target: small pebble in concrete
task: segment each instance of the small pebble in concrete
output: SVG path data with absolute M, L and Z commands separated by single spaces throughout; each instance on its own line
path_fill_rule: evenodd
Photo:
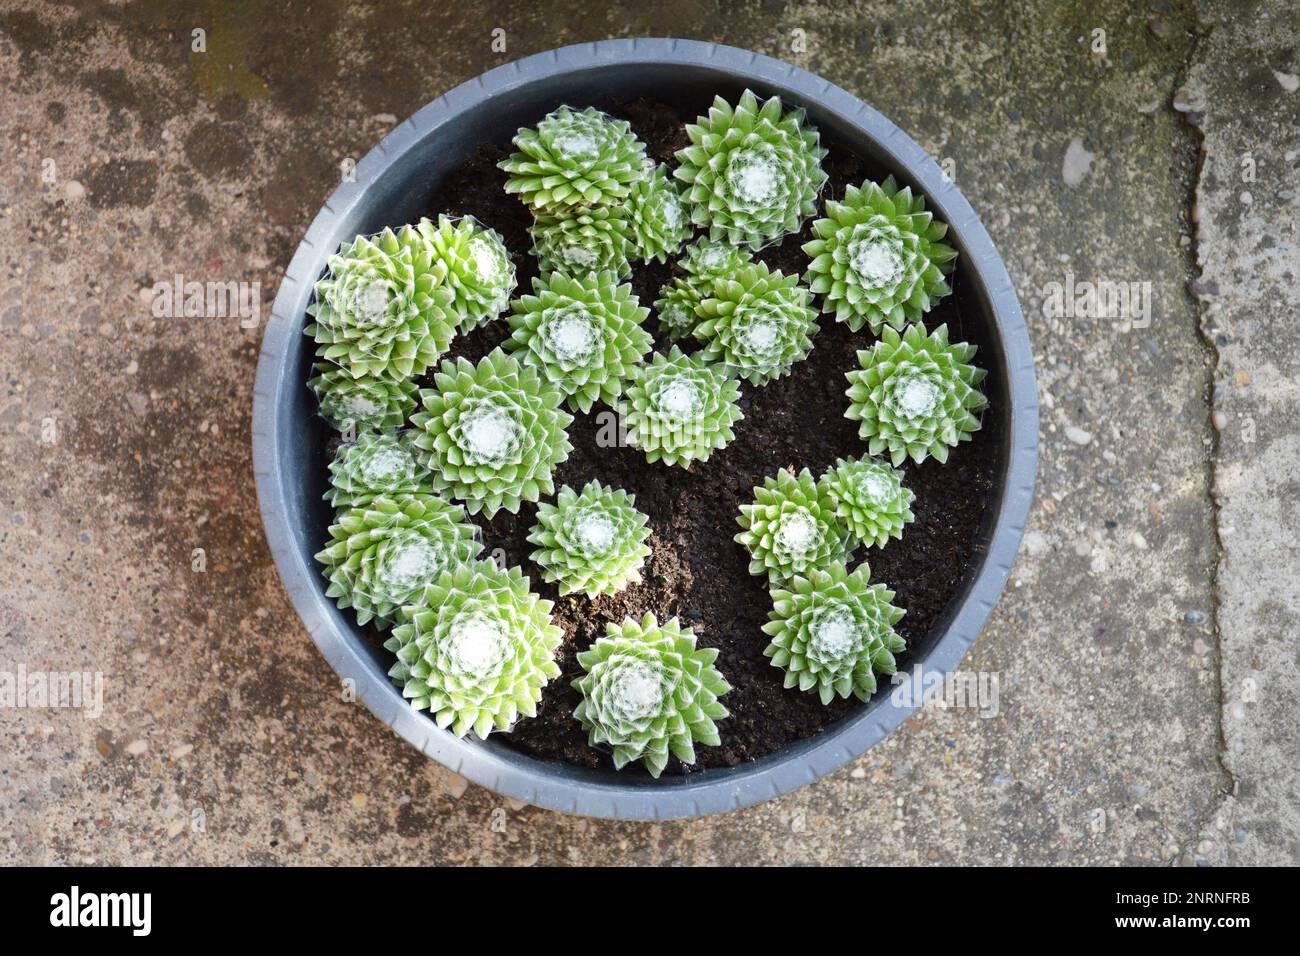
M 1274 70 L 1273 75 L 1281 87 L 1288 93 L 1293 93 L 1300 89 L 1300 75 Z
M 1092 162 L 1095 158 L 1095 154 L 1087 150 L 1083 145 L 1081 138 L 1075 137 L 1070 140 L 1065 153 L 1062 170 L 1062 177 L 1066 185 L 1073 187 L 1080 185 L 1089 171 Z
M 1065 434 L 1068 440 L 1073 443 L 1081 446 L 1089 444 L 1093 437 L 1091 433 L 1076 426 L 1070 425 L 1065 428 Z
M 1208 619 L 1206 614 L 1199 610 L 1189 610 L 1184 615 L 1184 622 L 1190 625 L 1197 626 L 1204 624 Z
M 138 739 L 131 742 L 126 746 L 125 751 L 129 756 L 136 757 L 140 756 L 146 753 L 148 749 L 148 742 L 142 739 Z

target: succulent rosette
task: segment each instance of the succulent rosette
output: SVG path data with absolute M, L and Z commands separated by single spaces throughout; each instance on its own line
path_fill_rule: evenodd
M 764 263 L 756 263 L 714 281 L 712 294 L 699 305 L 693 335 L 705 344 L 700 354 L 705 361 L 722 363 L 727 371 L 758 386 L 788 374 L 796 363 L 806 358 L 812 348 L 811 335 L 817 331 L 816 312 L 810 305 L 811 296 L 807 289 L 799 285 L 797 275 L 785 276 L 779 271 L 771 272 Z
M 557 272 L 533 280 L 534 293 L 515 300 L 507 318 L 513 333 L 502 345 L 526 366 L 536 368 L 544 379 L 558 387 L 565 395 L 570 408 L 587 412 L 597 400 L 615 404 L 632 367 L 641 362 L 652 347 L 653 337 L 641 326 L 650 311 L 640 306 L 629 285 L 620 285 L 614 272 L 589 273 L 574 277 Z
M 405 494 L 434 494 L 427 471 L 418 463 L 409 432 L 404 434 L 361 432 L 355 441 L 341 444 L 329 466 L 331 488 L 323 496 L 335 509 L 365 506 L 381 494 L 390 497 Z
M 650 533 L 647 516 L 635 508 L 635 496 L 592 480 L 579 493 L 567 486 L 561 488 L 554 505 L 543 502 L 538 507 L 537 523 L 529 530 L 528 541 L 538 546 L 530 558 L 542 567 L 545 582 L 558 582 L 560 594 L 583 592 L 589 597 L 616 592 L 641 579 L 640 570 L 652 550 L 644 544 Z
M 713 296 L 714 279 L 728 277 L 754 262 L 747 247 L 738 247 L 701 239 L 688 245 L 677 263 L 683 273 L 660 289 L 660 298 L 653 302 L 661 325 L 675 341 L 691 336 L 700 320 L 698 309 L 704 299 Z
M 427 583 L 447 569 L 475 558 L 482 549 L 474 526 L 465 522 L 464 508 L 432 494 L 399 494 L 376 497 L 366 504 L 341 512 L 329 529 L 330 541 L 315 557 L 330 582 L 325 595 L 335 599 L 340 608 L 354 608 L 358 624 L 364 625 L 374 618 L 382 628 L 393 620 L 399 607 L 416 599 Z
M 877 689 L 876 674 L 894 674 L 896 666 L 894 655 L 905 650 L 905 641 L 893 628 L 906 612 L 890 603 L 895 595 L 882 584 L 869 584 L 869 566 L 864 562 L 850 573 L 840 561 L 796 577 L 786 587 L 772 590 L 773 609 L 762 629 L 773 639 L 762 653 L 785 672 L 784 686 L 818 694 L 825 705 L 837 695 L 845 699 L 851 694 L 866 702 Z
M 627 212 L 636 258 L 663 262 L 676 253 L 692 232 L 689 212 L 678 186 L 669 175 L 668 166 L 658 165 L 652 174 L 633 183 L 627 203 Z
M 444 571 L 422 589 L 418 600 L 402 608 L 402 620 L 384 646 L 399 658 L 389 673 L 416 710 L 429 710 L 440 728 L 448 728 L 460 738 L 471 731 L 482 740 L 493 731 L 510 731 L 519 716 L 534 717 L 544 685 L 561 674 L 554 657 L 564 632 L 551 621 L 552 604 L 530 592 L 528 579 L 516 567 L 500 571 L 492 561 L 474 561 Z
M 950 448 L 969 439 L 981 426 L 976 415 L 988 402 L 977 387 L 987 372 L 969 363 L 977 348 L 967 343 L 949 343 L 947 326 L 942 325 L 927 337 L 923 324 L 914 324 L 901 333 L 888 326 L 872 348 L 857 353 L 861 369 L 847 372 L 849 405 L 845 417 L 859 422 L 859 435 L 869 442 L 868 450 L 873 456 L 887 451 L 896 466 L 909 457 L 918 464 L 930 456 L 946 463 Z
M 620 406 L 628 443 L 644 452 L 648 462 L 664 461 L 668 465 L 688 466 L 694 460 L 707 461 L 713 451 L 724 447 L 735 437 L 732 426 L 744 416 L 738 406 L 739 386 L 721 367 L 707 363 L 697 355 L 687 356 L 674 345 L 667 356 L 656 352 L 649 363 L 634 367 Z
M 483 512 L 490 520 L 501 508 L 516 513 L 522 501 L 535 501 L 554 492 L 552 473 L 555 465 L 565 460 L 572 448 L 565 431 L 573 417 L 561 408 L 564 392 L 498 348 L 474 365 L 464 359 L 444 361 L 435 376 L 435 388 L 421 390 L 422 410 L 411 416 L 411 424 L 418 430 L 412 443 L 419 449 L 434 488 L 464 502 L 471 515 Z
M 630 255 L 635 251 L 635 237 L 623 211 L 601 207 L 552 214 L 538 213 L 529 232 L 535 241 L 531 252 L 538 257 L 542 272 L 563 271 L 574 274 L 604 271 L 611 271 L 621 278 L 631 274 Z
M 836 514 L 858 540 L 869 546 L 884 547 L 890 537 L 901 538 L 904 526 L 915 519 L 910 507 L 915 494 L 903 484 L 903 472 L 882 460 L 868 457 L 837 459 L 836 466 L 821 477 L 821 485 L 826 495 L 834 505 Z
M 451 297 L 446 309 L 458 319 L 460 331 L 469 331 L 478 325 L 496 318 L 505 309 L 516 286 L 516 268 L 500 235 L 470 216 L 454 219 L 440 214 L 436 225 L 425 219 L 417 227 L 435 250 L 435 265 Z
M 710 238 L 755 248 L 799 230 L 804 219 L 815 214 L 817 196 L 827 177 L 820 164 L 828 151 L 820 145 L 818 131 L 805 123 L 803 109 L 783 111 L 779 97 L 773 97 L 760 105 L 752 91 L 746 90 L 734 108 L 721 97 L 716 97 L 708 115 L 685 127 L 692 144 L 675 154 L 680 164 L 673 175 L 690 186 L 687 195 L 694 224 L 708 228 Z
M 607 624 L 607 634 L 576 657 L 586 673 L 572 682 L 583 698 L 573 713 L 588 732 L 590 746 L 609 745 L 617 770 L 638 759 L 656 779 L 666 767 L 670 753 L 688 765 L 695 763 L 695 744 L 717 746 L 721 742 L 715 722 L 729 715 L 719 699 L 732 688 L 714 666 L 719 651 L 709 648 L 697 648 L 695 635 L 674 617 L 660 625 L 654 614 L 647 614 L 639 622 L 629 617 L 620 624 Z
M 538 212 L 619 204 L 628 197 L 632 184 L 645 177 L 646 147 L 633 133 L 628 122 L 615 120 L 591 107 L 578 112 L 562 105 L 543 119 L 535 129 L 520 129 L 513 141 L 518 151 L 497 165 L 509 174 L 505 188 L 507 193 L 516 195 Z
M 957 250 L 943 242 L 948 227 L 925 209 L 925 199 L 908 188 L 900 189 L 891 175 L 884 183 L 865 182 L 861 187 L 848 186 L 843 202 L 826 201 L 826 217 L 813 222 L 814 239 L 802 247 L 812 260 L 806 276 L 811 289 L 822 296 L 822 309 L 858 332 L 866 323 L 877 336 L 886 324 L 901 331 L 908 322 L 918 322 L 936 300 L 952 291 L 945 277 L 952 271 Z
M 421 374 L 446 351 L 455 333 L 455 316 L 448 310 L 454 294 L 443 281 L 443 266 L 428 235 L 425 220 L 417 226 L 406 225 L 396 232 L 387 228 L 375 236 L 359 236 L 328 259 L 326 275 L 315 284 L 315 299 L 306 309 L 313 320 L 304 331 L 318 342 L 318 355 L 347 369 L 354 377 L 373 376 L 405 378 Z
M 831 561 L 848 561 L 856 545 L 849 530 L 836 515 L 836 507 L 806 467 L 797 476 L 784 469 L 764 479 L 764 484 L 754 488 L 754 503 L 740 506 L 739 524 L 743 530 L 734 537 L 752 555 L 748 571 L 754 575 L 767 574 L 771 583 L 778 583 L 827 565 Z
M 332 426 L 341 431 L 385 430 L 400 428 L 416 405 L 418 388 L 413 380 L 371 375 L 355 378 L 349 371 L 331 363 L 317 363 L 312 366 L 315 374 L 307 383 L 318 399 L 320 413 Z

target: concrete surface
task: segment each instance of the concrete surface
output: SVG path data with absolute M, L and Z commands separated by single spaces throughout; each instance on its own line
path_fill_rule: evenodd
M 1297 836 L 1297 522 L 1300 397 L 1297 391 L 1297 21 L 1289 0 L 1237 4 L 1023 3 L 834 3 L 551 5 L 312 4 L 123 2 L 0 3 L 2 281 L 0 447 L 0 670 L 102 672 L 103 712 L 0 707 L 0 862 L 63 863 L 1298 863 Z M 149 291 L 163 279 L 256 283 L 268 304 L 283 265 L 348 158 L 359 158 L 394 124 L 439 93 L 497 63 L 571 41 L 668 33 L 726 42 L 791 59 L 864 96 L 948 164 L 1002 250 L 1025 307 L 1039 360 L 1043 419 L 1040 494 L 1013 581 L 966 667 L 1000 675 L 1000 713 L 928 710 L 854 764 L 786 798 L 725 817 L 664 825 L 608 824 L 510 804 L 424 760 L 343 695 L 285 599 L 261 535 L 249 463 L 249 406 L 260 331 L 232 318 L 154 318 Z M 1057 315 L 1052 283 L 1149 282 L 1149 316 Z M 492 50 L 493 29 L 505 30 L 506 52 Z M 193 29 L 204 29 L 205 51 L 191 51 Z

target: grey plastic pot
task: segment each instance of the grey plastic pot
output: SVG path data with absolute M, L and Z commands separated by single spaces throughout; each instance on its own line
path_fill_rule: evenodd
M 509 797 L 552 809 L 608 818 L 652 819 L 696 816 L 745 806 L 783 794 L 836 769 L 885 737 L 916 709 L 894 703 L 887 686 L 872 701 L 820 734 L 749 764 L 654 780 L 636 768 L 595 770 L 529 758 L 493 737 L 485 742 L 458 739 L 410 708 L 386 676 L 390 662 L 324 594 L 324 583 L 312 556 L 326 538 L 325 469 L 319 458 L 326 428 L 305 385 L 314 346 L 301 332 L 313 285 L 339 242 L 420 217 L 441 179 L 482 142 L 501 143 L 560 104 L 606 108 L 643 94 L 694 109 L 706 107 L 714 93 L 733 99 L 746 87 L 803 107 L 823 133 L 923 192 L 959 250 L 959 277 L 970 308 L 985 325 L 980 361 L 990 372 L 987 382 L 1000 476 L 975 560 L 960 592 L 926 637 L 914 643 L 905 662 L 942 675 L 955 668 L 974 642 L 1005 584 L 1028 515 L 1036 470 L 1038 414 L 1032 354 L 1025 324 L 1006 268 L 969 204 L 923 149 L 886 119 L 843 89 L 794 66 L 741 49 L 688 40 L 654 38 L 604 41 L 554 50 L 501 66 L 451 90 L 399 125 L 356 166 L 355 182 L 341 184 L 320 211 L 294 255 L 278 292 L 263 340 L 253 409 L 253 452 L 259 500 L 269 545 L 292 602 L 322 652 L 342 678 L 353 681 L 359 699 L 411 744 L 460 775 Z

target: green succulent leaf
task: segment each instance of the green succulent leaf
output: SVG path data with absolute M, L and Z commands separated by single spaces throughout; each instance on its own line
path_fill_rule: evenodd
M 506 309 L 517 283 L 515 266 L 501 236 L 493 230 L 485 227 L 470 215 L 456 219 L 440 215 L 436 226 L 428 220 L 422 220 L 417 227 L 434 249 L 436 267 L 452 297 L 446 309 L 458 319 L 460 331 L 466 331 L 495 318 Z
M 341 431 L 387 430 L 399 428 L 415 407 L 418 388 L 413 380 L 377 375 L 364 375 L 359 378 L 331 362 L 313 364 L 314 375 L 306 384 L 317 396 L 320 414 L 334 427 Z
M 316 283 L 314 300 L 306 309 L 313 320 L 304 331 L 318 343 L 318 356 L 342 366 L 355 377 L 407 378 L 421 374 L 447 350 L 455 333 L 454 294 L 444 280 L 446 269 L 427 233 L 434 227 L 424 219 L 417 226 L 407 225 L 395 232 L 387 228 L 375 236 L 359 236 L 328 259 L 326 275 Z
M 688 245 L 677 262 L 682 274 L 660 289 L 660 298 L 654 302 L 660 324 L 674 341 L 692 336 L 700 320 L 698 310 L 703 301 L 714 294 L 714 280 L 731 276 L 754 261 L 747 247 L 738 247 L 701 239 Z
M 818 131 L 805 123 L 803 109 L 784 111 L 778 96 L 760 104 L 752 91 L 746 90 L 734 108 L 718 96 L 708 114 L 685 128 L 692 144 L 676 153 L 679 164 L 674 175 L 687 184 L 693 223 L 708 228 L 710 238 L 757 249 L 787 233 L 798 232 L 804 219 L 816 213 L 816 197 L 828 177 L 819 164 L 828 151 L 820 145 Z
M 861 369 L 847 372 L 849 405 L 845 417 L 859 422 L 859 435 L 869 442 L 868 450 L 873 456 L 887 451 L 896 466 L 909 457 L 918 464 L 930 456 L 946 463 L 950 447 L 969 440 L 981 424 L 975 413 L 986 407 L 987 399 L 977 388 L 986 371 L 969 363 L 977 347 L 964 343 L 949 344 L 947 326 L 942 325 L 927 337 L 924 326 L 917 323 L 901 333 L 887 326 L 873 348 L 856 353 Z
M 785 469 L 764 479 L 764 484 L 754 488 L 754 503 L 740 506 L 739 524 L 743 530 L 734 537 L 751 555 L 749 570 L 752 575 L 767 574 L 772 583 L 782 582 L 834 561 L 848 561 L 856 545 L 849 530 L 836 514 L 836 507 L 806 467 L 796 476 Z
M 882 584 L 869 584 L 870 571 L 865 561 L 851 573 L 838 561 L 796 577 L 782 588 L 772 589 L 773 608 L 763 629 L 772 639 L 762 653 L 785 672 L 784 686 L 818 694 L 823 704 L 829 704 L 835 696 L 848 697 L 850 692 L 865 703 L 877 689 L 876 674 L 894 674 L 896 667 L 894 655 L 906 649 L 904 640 L 893 628 L 906 612 L 890 603 L 895 595 Z
M 632 132 L 628 122 L 615 120 L 591 107 L 577 112 L 564 105 L 545 117 L 535 129 L 521 128 L 513 141 L 518 151 L 498 164 L 500 168 L 510 174 L 505 187 L 507 193 L 516 194 L 536 211 L 547 212 L 577 207 L 607 206 L 620 203 L 628 197 L 632 183 L 646 177 L 646 147 Z
M 566 485 L 561 488 L 554 505 L 543 502 L 538 507 L 538 521 L 530 529 L 527 541 L 538 546 L 530 558 L 544 569 L 544 581 L 558 582 L 561 595 L 580 591 L 591 597 L 621 590 L 629 584 L 641 581 L 640 569 L 652 550 L 644 543 L 650 533 L 647 516 L 635 508 L 635 497 L 620 489 L 609 488 L 593 480 L 579 493 Z
M 519 716 L 533 717 L 544 686 L 561 673 L 554 657 L 564 633 L 551 620 L 552 604 L 529 591 L 529 582 L 516 567 L 500 571 L 492 561 L 476 561 L 445 570 L 423 588 L 418 599 L 400 609 L 402 620 L 384 646 L 398 657 L 389 675 L 417 710 L 429 710 L 440 728 L 448 728 L 460 738 L 472 731 L 481 740 L 494 731 L 509 731 Z
M 686 356 L 674 345 L 667 356 L 655 352 L 649 364 L 634 366 L 620 408 L 628 443 L 644 452 L 648 462 L 664 461 L 668 465 L 688 466 L 694 460 L 707 461 L 713 451 L 724 447 L 735 437 L 732 426 L 743 417 L 738 405 L 739 386 L 721 367 L 707 363 L 697 355 Z
M 474 365 L 464 359 L 444 361 L 435 376 L 435 388 L 420 390 L 423 409 L 411 416 L 411 424 L 418 430 L 414 440 L 434 488 L 464 502 L 471 515 L 483 512 L 489 519 L 503 508 L 515 514 L 522 501 L 535 501 L 554 492 L 552 473 L 555 465 L 565 460 L 572 448 L 565 431 L 573 418 L 560 407 L 565 397 L 560 389 L 498 348 Z
M 692 232 L 689 213 L 678 185 L 670 178 L 667 165 L 659 165 L 651 175 L 632 184 L 627 207 L 636 258 L 663 262 L 676 253 Z
M 587 412 L 597 400 L 614 406 L 633 367 L 642 361 L 653 345 L 653 337 L 641 326 L 650 311 L 640 306 L 629 285 L 620 285 L 613 271 L 571 277 L 558 272 L 533 280 L 534 293 L 515 300 L 507 318 L 513 333 L 502 345 L 525 365 L 537 369 L 543 377 L 562 391 L 571 409 Z
M 698 320 L 692 334 L 704 343 L 700 355 L 705 361 L 722 363 L 728 372 L 758 386 L 788 374 L 796 363 L 805 359 L 813 347 L 811 337 L 817 330 L 817 313 L 810 305 L 810 292 L 798 284 L 798 275 L 785 276 L 779 271 L 771 272 L 764 263 L 756 263 L 714 280 L 712 294 L 697 306 Z
M 391 497 L 404 494 L 434 494 L 427 470 L 419 464 L 416 452 L 411 442 L 413 436 L 409 431 L 401 434 L 369 432 L 360 433 L 355 441 L 341 444 L 329 466 L 331 488 L 323 496 L 335 509 L 363 507 L 382 494 Z
M 427 583 L 444 571 L 476 557 L 482 549 L 474 525 L 466 523 L 464 508 L 430 493 L 379 495 L 365 504 L 342 511 L 329 529 L 330 541 L 315 556 L 329 582 L 325 595 L 335 599 L 340 608 L 355 608 L 358 624 L 364 625 L 373 618 L 381 628 L 392 622 L 399 607 L 416 599 Z
M 732 688 L 714 666 L 718 651 L 696 648 L 696 636 L 674 617 L 660 625 L 654 614 L 647 614 L 639 622 L 629 617 L 620 624 L 607 624 L 607 634 L 577 656 L 585 673 L 572 683 L 583 697 L 573 713 L 588 733 L 590 746 L 609 746 L 617 769 L 639 759 L 656 779 L 666 767 L 670 753 L 688 765 L 696 762 L 695 744 L 718 746 L 721 740 L 715 722 L 729 715 L 719 699 Z
M 542 272 L 560 271 L 576 274 L 605 271 L 611 271 L 621 278 L 629 276 L 632 270 L 628 255 L 634 252 L 635 240 L 632 227 L 623 210 L 600 207 L 577 210 L 565 210 L 558 213 L 538 213 L 529 232 L 535 241 L 531 251 L 538 257 Z
M 825 494 L 834 505 L 836 514 L 858 540 L 868 546 L 884 547 L 890 537 L 901 538 L 904 526 L 915 519 L 910 507 L 914 497 L 913 492 L 903 485 L 903 472 L 882 460 L 864 456 L 859 458 L 837 459 L 836 466 L 821 477 L 821 485 Z
M 814 239 L 802 247 L 812 260 L 805 278 L 812 290 L 822 296 L 822 309 L 858 332 L 866 323 L 877 336 L 886 324 L 901 331 L 907 323 L 919 321 L 936 300 L 952 291 L 944 276 L 952 271 L 957 251 L 942 241 L 948 228 L 925 209 L 924 197 L 912 194 L 910 187 L 900 189 L 892 176 L 880 184 L 865 181 L 861 187 L 848 186 L 843 202 L 826 201 L 826 217 L 813 222 Z

